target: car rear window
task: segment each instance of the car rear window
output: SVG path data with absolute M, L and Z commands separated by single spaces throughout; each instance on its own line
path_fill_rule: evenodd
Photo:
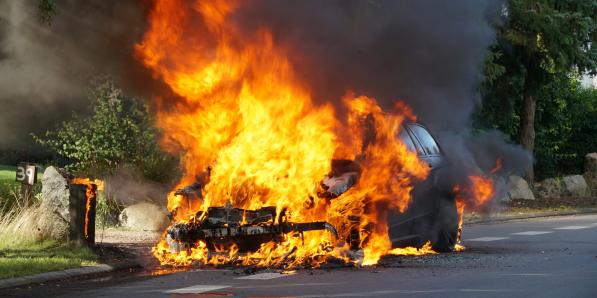
M 416 135 L 427 154 L 434 155 L 439 155 L 440 153 L 439 147 L 433 138 L 426 129 L 421 126 L 417 125 L 415 125 L 409 126 L 415 135 Z

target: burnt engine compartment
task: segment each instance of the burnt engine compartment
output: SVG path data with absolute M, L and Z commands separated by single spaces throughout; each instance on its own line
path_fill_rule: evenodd
M 166 240 L 171 252 L 176 252 L 188 250 L 199 241 L 204 241 L 211 252 L 235 245 L 240 252 L 249 252 L 258 250 L 262 244 L 270 241 L 281 242 L 286 234 L 292 234 L 301 237 L 303 232 L 319 230 L 326 230 L 338 239 L 338 232 L 333 225 L 325 221 L 305 222 L 296 222 L 288 221 L 286 210 L 282 210 L 277 217 L 275 206 L 268 206 L 253 210 L 234 208 L 229 202 L 225 207 L 208 207 L 207 211 L 199 211 L 186 222 L 175 222 L 166 230 Z M 360 172 L 358 165 L 352 161 L 346 160 L 333 160 L 331 173 L 325 177 L 320 186 L 319 196 L 329 200 L 333 199 L 345 192 L 357 182 Z M 175 195 L 183 197 L 190 205 L 192 201 L 198 202 L 202 201 L 201 189 L 209 181 L 210 169 L 209 167 L 204 174 L 197 178 L 197 182 L 176 191 Z M 352 248 L 357 249 L 359 244 L 359 235 L 356 225 L 359 220 L 355 220 L 355 226 L 350 232 L 346 240 Z M 177 210 L 173 210 L 171 216 L 173 218 Z
M 276 221 L 276 207 L 265 207 L 255 210 L 227 207 L 209 207 L 207 212 L 200 211 L 187 223 L 178 222 L 168 228 L 166 239 L 172 253 L 189 249 L 191 245 L 200 241 L 205 241 L 209 250 L 217 250 L 221 247 L 225 248 L 236 245 L 240 252 L 256 251 L 261 244 L 271 241 L 282 241 L 284 234 L 296 233 L 300 236 L 302 232 L 318 230 L 326 230 L 337 238 L 338 234 L 336 230 L 331 224 L 322 221 L 301 223 L 287 222 L 283 210 Z

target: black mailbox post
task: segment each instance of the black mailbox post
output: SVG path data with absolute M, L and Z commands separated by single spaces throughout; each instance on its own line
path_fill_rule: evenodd
M 95 243 L 95 225 L 97 184 L 92 183 L 87 184 L 71 184 L 69 187 L 70 196 L 69 203 L 70 229 L 69 239 L 81 245 L 93 246 Z

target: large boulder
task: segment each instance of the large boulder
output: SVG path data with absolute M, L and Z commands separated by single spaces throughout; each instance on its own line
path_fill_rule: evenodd
M 528 184 L 522 177 L 516 176 L 510 176 L 508 179 L 509 190 L 508 195 L 510 199 L 535 200 L 535 197 Z
M 544 198 L 557 198 L 561 196 L 561 182 L 553 178 L 549 178 L 544 180 L 539 183 L 535 184 L 535 193 L 537 197 Z
M 123 226 L 133 230 L 156 231 L 163 230 L 167 225 L 169 221 L 165 208 L 156 205 L 151 203 L 143 202 L 144 203 L 139 203 L 126 207 L 121 213 L 119 217 L 120 223 Z
M 42 202 L 40 207 L 44 215 L 43 223 L 51 230 L 50 237 L 57 239 L 63 239 L 67 238 L 70 217 L 69 216 L 69 189 L 68 191 L 69 178 L 67 173 L 54 167 L 50 166 L 44 172 L 42 179 L 42 191 L 41 189 Z
M 597 173 L 595 172 L 585 172 L 583 175 L 584 179 L 585 177 L 585 182 L 586 182 L 589 189 L 589 194 L 597 197 Z
M 589 189 L 587 183 L 582 175 L 569 175 L 571 176 L 566 176 L 562 178 L 562 196 L 567 197 L 585 197 L 589 195 Z

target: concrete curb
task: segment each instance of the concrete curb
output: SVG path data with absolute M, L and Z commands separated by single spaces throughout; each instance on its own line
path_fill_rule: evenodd
M 140 266 L 137 262 L 125 262 L 113 265 L 103 264 L 91 266 L 86 266 L 58 271 L 54 271 L 32 275 L 12 278 L 0 280 L 0 289 L 16 287 L 30 284 L 47 282 L 70 278 L 81 277 L 89 275 L 106 273 L 129 268 L 136 268 Z
M 490 216 L 492 217 L 468 220 L 468 222 L 465 217 L 464 225 L 471 224 L 479 224 L 500 222 L 517 220 L 521 220 L 546 217 L 563 216 L 577 215 L 582 214 L 597 213 L 597 208 L 584 208 L 582 209 L 566 211 L 550 211 L 533 213 L 518 215 Z

